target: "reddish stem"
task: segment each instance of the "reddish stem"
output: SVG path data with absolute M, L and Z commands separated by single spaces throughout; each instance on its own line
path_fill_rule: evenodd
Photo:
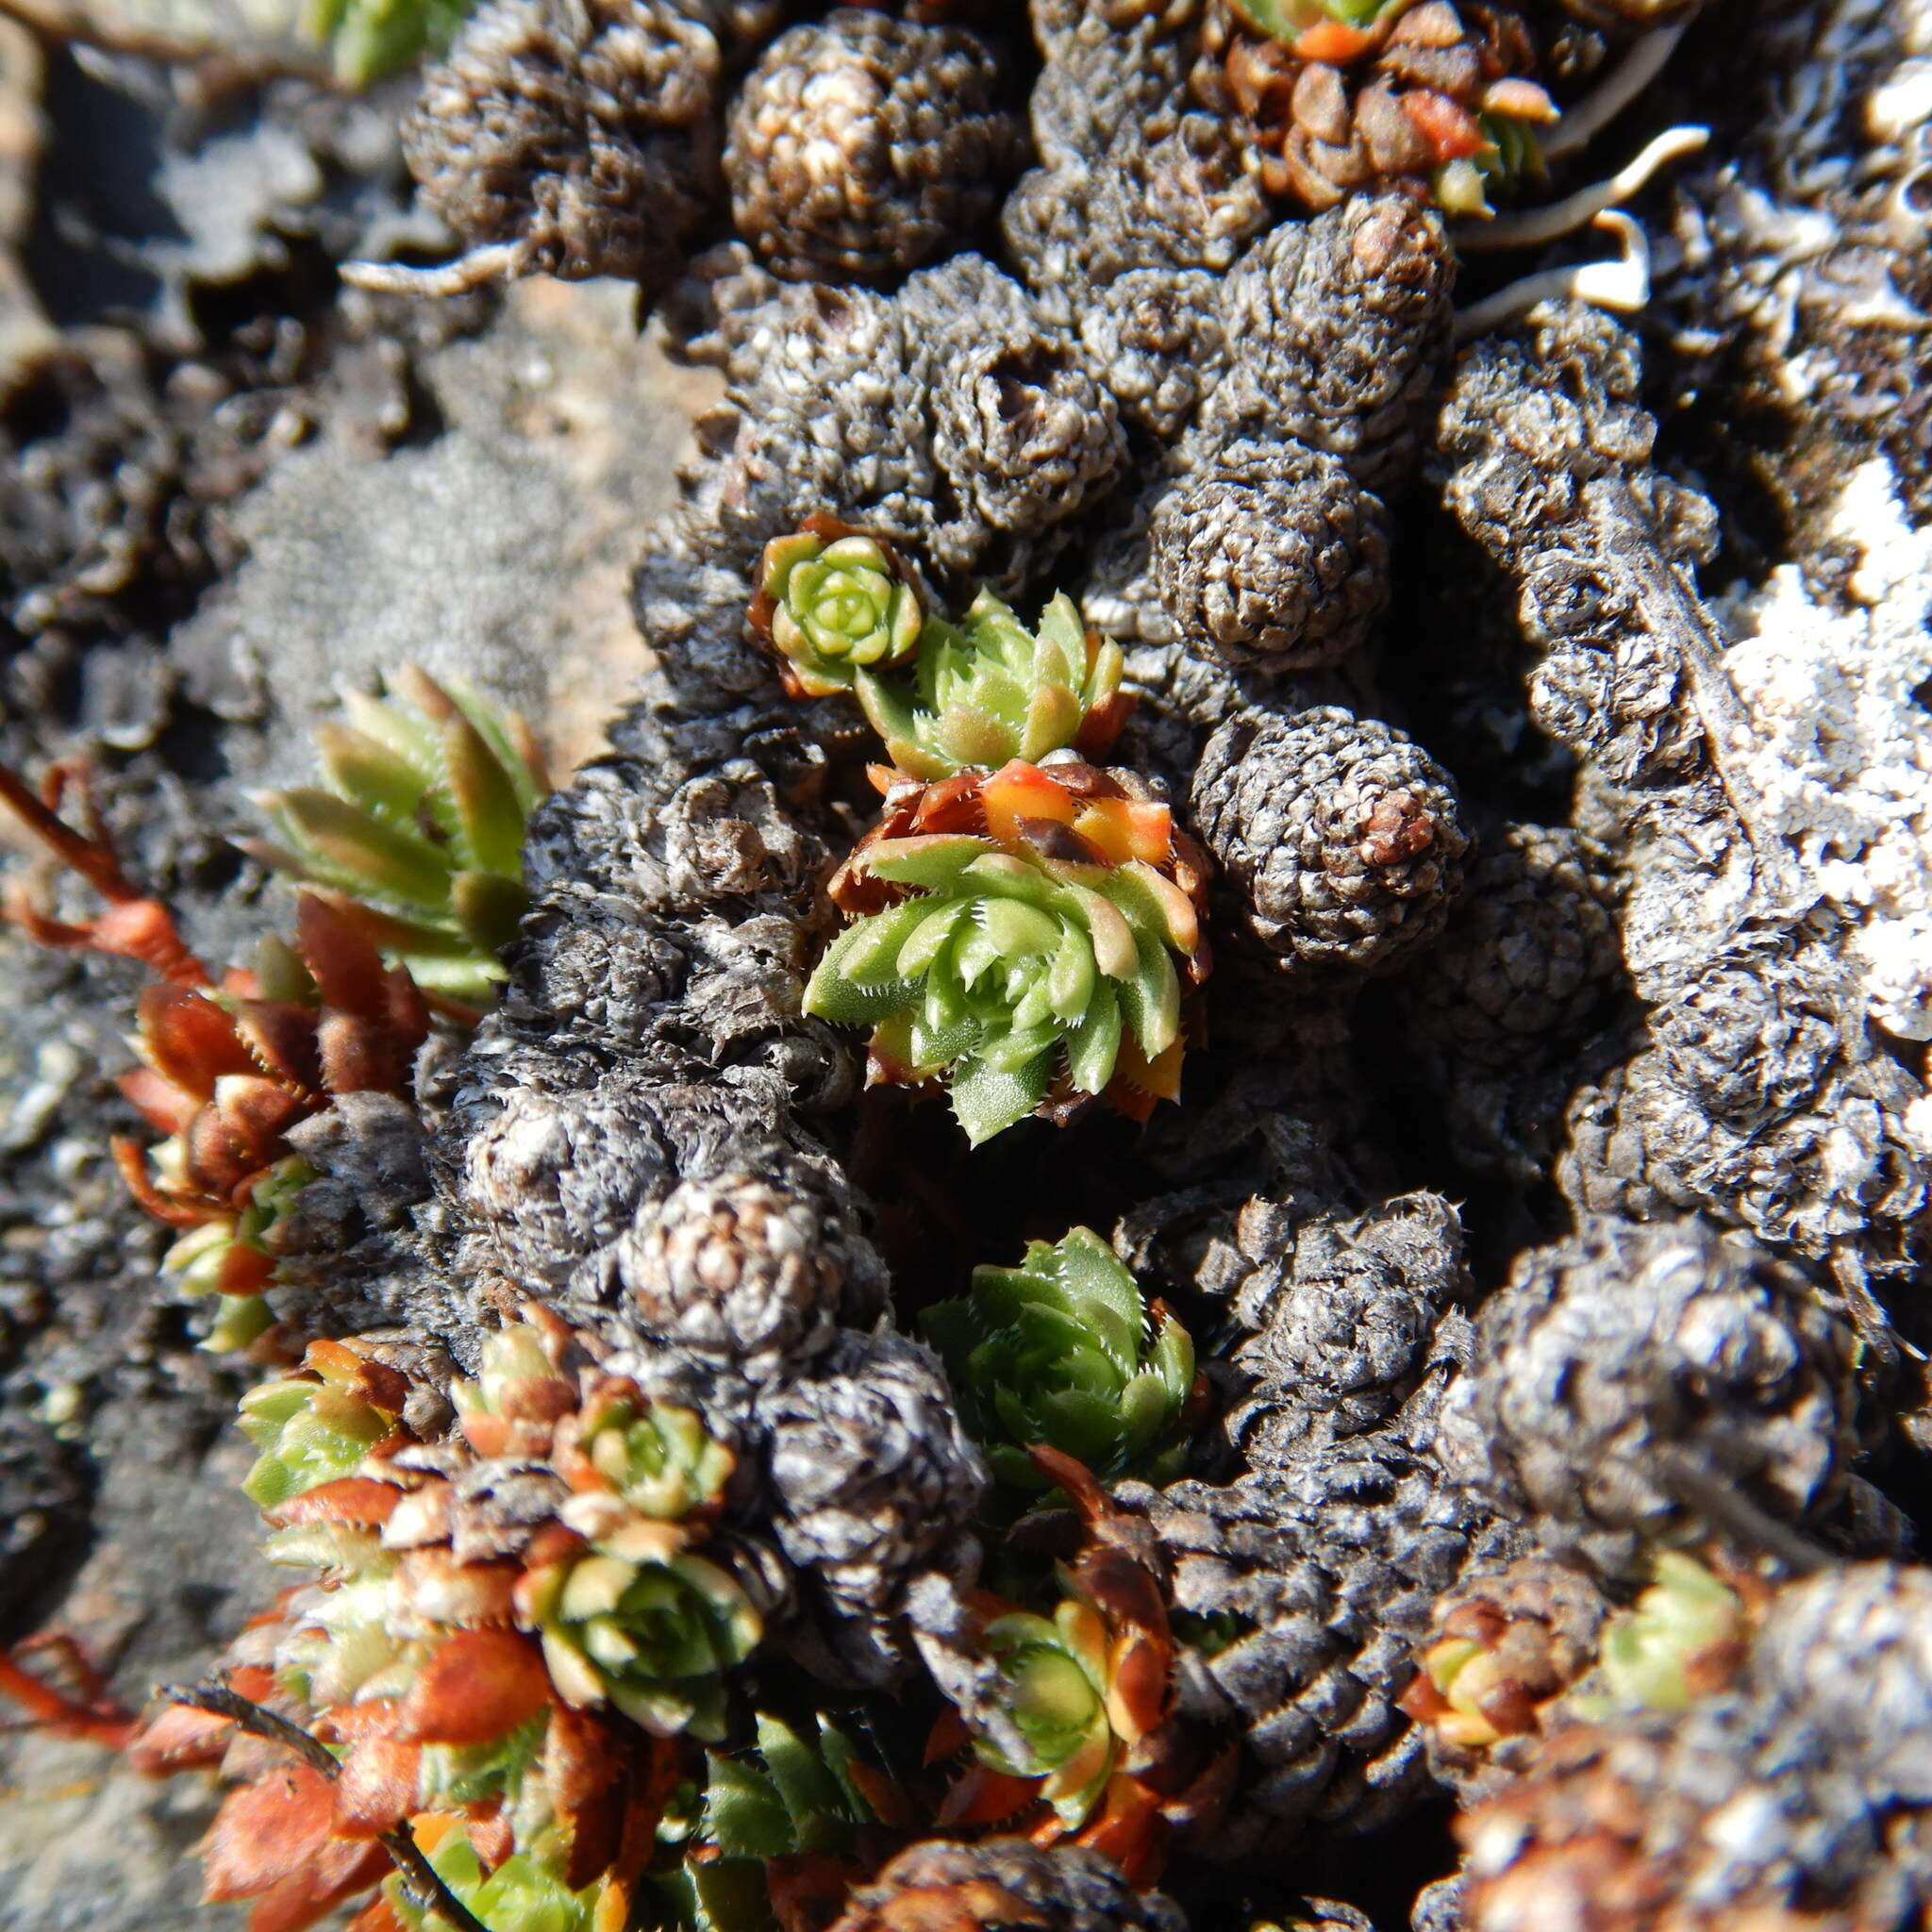
M 107 1695 L 104 1680 L 71 1637 L 56 1634 L 31 1640 L 0 1656 L 0 1693 L 26 1709 L 32 1727 L 99 1744 L 119 1753 L 131 1741 L 138 1720 Z M 58 1653 L 79 1681 L 81 1697 L 70 1696 L 24 1668 L 18 1659 L 23 1655 L 41 1648 Z

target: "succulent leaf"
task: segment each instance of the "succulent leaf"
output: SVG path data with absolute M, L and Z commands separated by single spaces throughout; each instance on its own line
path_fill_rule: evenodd
M 1235 11 L 1259 31 L 1291 42 L 1310 28 L 1328 22 L 1357 28 L 1369 26 L 1396 5 L 1396 0 L 1233 0 Z
M 1749 1628 L 1746 1605 L 1738 1591 L 1700 1562 L 1682 1552 L 1665 1551 L 1654 1557 L 1655 1581 L 1630 1609 L 1611 1618 L 1605 1627 L 1599 1662 L 1603 1680 L 1618 1707 L 1683 1711 L 1722 1678 Z
M 1144 1474 L 1158 1481 L 1176 1473 L 1184 1446 L 1180 1423 L 1194 1384 L 1194 1350 L 1185 1328 L 1163 1309 L 1151 1318 L 1133 1276 L 1093 1231 L 1078 1226 L 1056 1243 L 1031 1242 L 1020 1268 L 975 1268 L 970 1295 L 932 1306 L 922 1318 L 926 1334 L 942 1356 L 973 1432 L 984 1441 L 1002 1483 L 1030 1496 L 1050 1486 L 1026 1451 L 1042 1443 L 1073 1456 L 1104 1480 Z
M 341 895 L 344 909 L 368 940 L 426 987 L 469 1001 L 488 1000 L 502 973 L 497 958 L 529 904 L 521 874 L 521 851 L 528 815 L 549 788 L 542 761 L 525 727 L 457 679 L 441 684 L 412 666 L 395 675 L 386 701 L 353 692 L 343 697 L 346 723 L 329 722 L 316 734 L 325 786 L 292 788 L 264 796 L 261 807 L 278 842 L 254 848 L 267 862 Z

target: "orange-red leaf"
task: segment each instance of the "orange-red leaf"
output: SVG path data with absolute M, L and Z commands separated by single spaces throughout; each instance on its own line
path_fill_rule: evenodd
M 1476 116 L 1447 96 L 1428 90 L 1412 90 L 1401 95 L 1401 105 L 1414 126 L 1430 147 L 1439 163 L 1474 156 L 1487 142 Z
M 341 1760 L 341 1770 L 334 1785 L 336 1835 L 349 1840 L 371 1840 L 401 1824 L 415 1805 L 421 1757 L 421 1744 L 406 1741 L 386 1731 L 375 1731 L 352 1743 Z
M 145 1720 L 125 1752 L 128 1762 L 146 1775 L 163 1776 L 187 1768 L 218 1762 L 233 1735 L 232 1720 L 185 1706 L 172 1705 L 160 1708 Z
M 578 1710 L 558 1702 L 552 1706 L 544 1753 L 545 1782 L 555 1807 L 560 1816 L 572 1817 L 610 1790 L 624 1771 L 625 1759 L 613 1736 L 609 1723 L 596 1711 Z
M 225 1074 L 253 1073 L 258 1070 L 227 1014 L 202 992 L 174 984 L 156 984 L 143 988 L 137 1004 L 139 1040 L 144 1059 L 165 1079 L 204 1102 L 212 1095 L 216 1079 Z
M 119 1076 L 116 1083 L 123 1094 L 152 1126 L 170 1136 L 184 1131 L 201 1102 L 150 1067 L 138 1067 Z
M 551 1684 L 539 1649 L 531 1641 L 505 1628 L 466 1629 L 443 1642 L 419 1669 L 398 1714 L 397 1737 L 417 1741 L 458 1745 L 479 1744 L 504 1737 L 536 1715 L 549 1701 Z
M 339 909 L 312 892 L 301 893 L 297 907 L 297 948 L 319 990 L 325 1005 L 375 1020 L 385 1012 L 384 969 L 378 951 Z
M 346 1010 L 331 1009 L 324 1013 L 318 1029 L 323 1082 L 331 1094 L 370 1091 L 398 1093 L 403 1089 L 408 1058 L 384 1022 Z
M 276 1527 L 317 1523 L 343 1524 L 358 1527 L 378 1527 L 395 1507 L 403 1492 L 393 1486 L 369 1477 L 352 1476 L 323 1483 L 265 1511 L 268 1521 Z
M 315 1922 L 336 1903 L 381 1876 L 388 1863 L 380 1848 L 346 1842 L 333 1836 L 334 1796 L 331 1781 L 306 1764 L 292 1764 L 276 1769 L 227 1794 L 203 1844 L 205 1901 L 212 1903 L 252 1898 L 275 1903 L 274 1924 L 283 1932 Z
M 243 1002 L 236 1015 L 236 1031 L 261 1063 L 285 1083 L 312 1091 L 320 1091 L 322 1073 L 316 1032 L 317 1016 L 312 1010 L 291 1002 L 256 999 Z

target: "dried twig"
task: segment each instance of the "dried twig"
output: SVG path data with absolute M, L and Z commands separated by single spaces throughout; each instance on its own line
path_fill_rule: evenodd
M 341 1765 L 323 1744 L 304 1729 L 219 1682 L 208 1681 L 192 1685 L 163 1688 L 159 1693 L 167 1701 L 228 1719 L 245 1733 L 283 1747 L 330 1782 L 340 1774 Z M 390 1855 L 415 1904 L 437 1914 L 460 1932 L 490 1932 L 488 1928 L 458 1899 L 425 1857 L 406 1825 L 380 1834 L 380 1841 Z

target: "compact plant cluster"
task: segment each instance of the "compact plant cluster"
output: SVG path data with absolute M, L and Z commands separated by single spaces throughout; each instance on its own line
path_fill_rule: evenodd
M 363 281 L 435 293 L 513 274 L 625 275 L 725 385 L 634 583 L 654 672 L 601 758 L 554 792 L 529 735 L 472 691 L 408 671 L 320 734 L 324 783 L 268 797 L 262 859 L 303 881 L 294 939 L 218 977 L 99 836 L 8 774 L 0 790 L 108 908 L 84 919 L 18 897 L 28 931 L 147 964 L 130 1098 L 163 1139 L 120 1157 L 142 1205 L 180 1230 L 171 1279 L 220 1298 L 208 1339 L 266 1371 L 242 1406 L 269 1556 L 291 1575 L 197 1686 L 176 1687 L 120 1741 L 143 1769 L 213 1771 L 226 1791 L 202 1854 L 208 1898 L 250 1901 L 253 1932 L 294 1932 L 353 1904 L 357 1931 L 1176 1932 L 1185 1924 L 1369 1926 L 1357 1904 L 1283 1898 L 1309 1859 L 1387 1848 L 1423 1931 L 1877 1932 L 1932 1910 L 1921 1750 L 1932 1709 L 1932 1588 L 1882 1487 L 1921 1453 L 1931 1161 L 1924 1091 L 1857 977 L 1847 894 L 1769 816 L 1763 750 L 1693 571 L 1713 553 L 1712 507 L 1657 462 L 1634 337 L 1578 301 L 1565 272 L 1458 319 L 1455 278 L 1473 219 L 1524 243 L 1587 220 L 1631 180 L 1509 214 L 1654 76 L 1692 9 L 1632 0 L 1482 8 L 1382 0 L 1032 0 L 1027 55 L 994 7 L 773 8 L 751 0 L 486 0 L 426 74 L 404 130 L 413 170 L 467 252 L 437 270 L 362 265 Z M 1530 819 L 1526 783 L 1424 748 L 1484 741 L 1454 708 L 1411 737 L 1383 686 L 1401 655 L 1455 648 L 1509 742 L 1571 776 L 1569 817 Z M 1392 581 L 1431 490 L 1492 568 L 1466 637 L 1387 637 Z M 12 1662 L 3 1677 L 57 1725 L 110 1725 Z

